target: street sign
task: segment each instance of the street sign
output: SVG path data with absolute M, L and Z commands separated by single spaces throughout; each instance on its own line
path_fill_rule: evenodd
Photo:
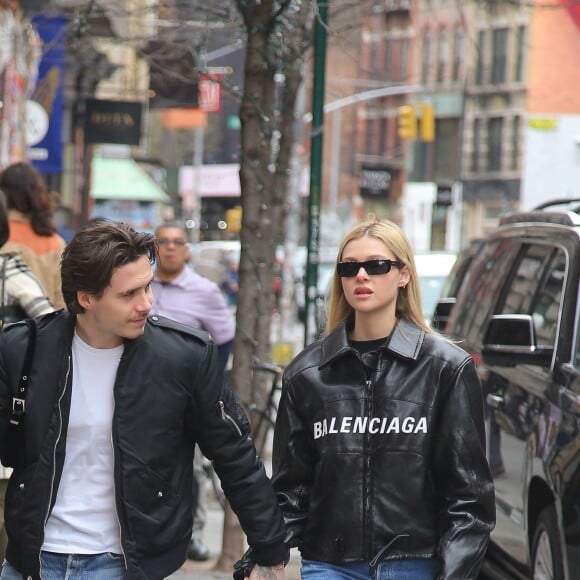
M 204 76 L 201 76 L 198 84 L 198 105 L 200 109 L 208 113 L 216 113 L 221 111 L 222 91 L 222 86 L 215 74 L 212 78 Z

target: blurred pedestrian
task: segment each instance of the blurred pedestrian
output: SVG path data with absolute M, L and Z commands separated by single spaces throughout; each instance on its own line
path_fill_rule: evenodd
M 231 313 L 217 284 L 198 274 L 188 267 L 190 256 L 185 230 L 177 223 L 171 222 L 157 227 L 155 232 L 158 248 L 158 262 L 152 284 L 153 290 L 153 302 L 151 313 L 161 315 L 194 328 L 199 328 L 208 332 L 217 346 L 222 369 L 226 367 L 232 348 L 235 331 L 235 324 Z M 207 477 L 203 467 L 203 459 L 201 453 L 196 453 L 194 472 L 194 499 L 198 498 L 194 506 L 194 519 L 193 532 L 187 554 L 189 559 L 203 561 L 209 559 L 209 550 L 203 539 L 203 531 L 207 518 L 207 504 L 205 496 Z
M 0 190 L 0 328 L 4 323 L 18 321 L 27 317 L 34 317 L 54 311 L 54 308 L 39 281 L 29 267 L 18 254 L 10 250 L 9 238 L 10 232 L 4 195 Z
M 239 276 L 238 261 L 235 255 L 227 255 L 225 259 L 225 269 L 224 278 L 221 287 L 226 297 L 228 304 L 231 308 L 235 308 L 237 303 L 237 299 L 239 288 Z
M 274 299 L 273 312 L 280 312 L 280 304 L 282 292 L 282 286 L 283 264 L 282 259 L 276 258 L 274 265 L 274 273 L 272 283 L 273 293 Z
M 9 249 L 18 252 L 27 263 L 41 283 L 55 307 L 62 308 L 64 304 L 60 282 L 60 261 L 62 252 L 65 246 L 65 240 L 57 233 L 53 220 L 54 202 L 40 173 L 29 162 L 17 162 L 5 168 L 0 175 L 0 188 L 6 196 L 10 228 Z
M 196 442 L 212 461 L 228 499 L 259 559 L 251 577 L 284 578 L 283 564 L 288 558 L 283 521 L 270 483 L 251 439 L 248 421 L 223 380 L 215 346 L 206 333 L 159 316 L 151 316 L 153 267 L 156 252 L 154 236 L 115 222 L 96 221 L 77 232 L 63 253 L 61 275 L 67 309 L 36 319 L 32 325 L 10 324 L 0 335 L 0 451 L 4 461 L 10 441 L 9 422 L 14 418 L 12 392 L 16 394 L 28 345 L 33 339 L 34 353 L 26 370 L 28 391 L 23 407 L 26 439 L 20 455 L 12 459 L 14 469 L 6 497 L 7 557 L 2 567 L 1 580 L 77 577 L 114 580 L 157 580 L 173 573 L 184 562 L 191 529 L 193 455 Z
M 303 580 L 339 578 L 364 579 L 410 578 L 424 580 L 477 577 L 495 521 L 494 488 L 486 458 L 482 390 L 471 356 L 430 329 L 423 317 L 416 269 L 410 245 L 400 228 L 391 222 L 371 220 L 359 224 L 346 234 L 339 249 L 331 295 L 326 338 L 307 347 L 286 369 L 274 436 L 273 461 L 273 482 L 288 529 L 290 545 L 300 547 Z
M 5 246 L 9 236 L 9 227 L 4 196 L 0 191 L 0 329 L 6 323 L 19 321 L 27 317 L 34 317 L 55 311 L 40 284 L 26 263 L 16 254 L 5 251 Z M 0 561 L 4 560 L 7 541 L 7 536 L 4 523 L 4 498 L 11 470 L 0 465 Z

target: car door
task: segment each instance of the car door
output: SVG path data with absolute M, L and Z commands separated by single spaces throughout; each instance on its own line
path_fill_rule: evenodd
M 512 367 L 490 368 L 486 400 L 490 410 L 487 420 L 488 456 L 495 483 L 497 524 L 492 536 L 493 541 L 521 564 L 527 566 L 529 558 L 529 527 L 527 506 L 529 486 L 532 477 L 547 478 L 535 466 L 541 450 L 545 446 L 557 399 L 552 369 L 529 365 L 516 365 Z M 523 243 L 512 274 L 507 280 L 494 314 L 527 314 L 533 316 L 537 345 L 554 347 L 560 322 L 562 297 L 567 265 L 566 252 L 550 243 Z
M 558 513 L 562 526 L 562 534 L 565 547 L 565 562 L 568 572 L 568 578 L 577 578 L 580 574 L 580 313 L 577 309 L 572 356 L 570 362 L 566 361 L 560 366 L 561 374 L 558 387 L 559 401 L 557 412 L 557 420 L 552 427 L 549 438 L 544 449 L 548 469 L 554 481 L 557 482 L 561 497 Z M 576 297 L 571 298 L 578 302 L 577 290 Z

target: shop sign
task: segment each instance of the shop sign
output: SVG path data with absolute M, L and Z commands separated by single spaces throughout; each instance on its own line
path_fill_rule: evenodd
M 85 137 L 85 143 L 106 143 L 138 146 L 140 142 L 142 106 L 141 102 L 112 101 L 87 98 L 85 102 L 85 123 L 84 127 Z
M 389 190 L 392 178 L 391 172 L 387 167 L 373 166 L 362 166 L 360 174 L 360 193 L 361 197 L 383 198 L 387 198 L 389 194 Z

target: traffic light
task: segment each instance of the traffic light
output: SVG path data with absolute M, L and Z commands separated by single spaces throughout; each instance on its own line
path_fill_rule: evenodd
M 238 205 L 225 211 L 225 215 L 226 219 L 227 229 L 233 233 L 238 233 L 241 231 L 242 211 L 242 207 Z
M 402 139 L 407 139 L 412 140 L 416 138 L 417 134 L 416 117 L 415 108 L 410 105 L 405 105 L 398 108 L 398 136 Z
M 420 141 L 430 142 L 434 141 L 435 137 L 435 122 L 434 111 L 433 107 L 429 104 L 422 104 L 421 107 L 420 134 Z

